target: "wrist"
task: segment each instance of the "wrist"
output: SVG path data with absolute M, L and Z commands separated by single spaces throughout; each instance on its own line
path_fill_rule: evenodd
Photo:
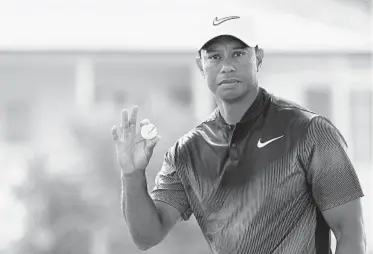
M 126 194 L 129 190 L 132 192 L 138 190 L 140 190 L 146 188 L 147 184 L 145 173 L 145 170 L 137 170 L 130 172 L 126 173 L 122 171 L 121 174 L 121 180 L 122 192 Z
M 128 172 L 124 172 L 122 169 L 121 173 L 121 177 L 123 180 L 136 177 L 140 177 L 145 176 L 145 169 L 134 169 Z

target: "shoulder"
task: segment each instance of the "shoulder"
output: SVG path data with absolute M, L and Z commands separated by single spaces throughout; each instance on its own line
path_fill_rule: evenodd
M 183 147 L 191 145 L 195 143 L 200 137 L 204 135 L 203 133 L 207 132 L 206 128 L 210 129 L 212 131 L 217 125 L 216 121 L 218 113 L 218 109 L 216 108 L 213 112 L 209 114 L 206 118 L 192 129 L 187 132 L 179 139 L 178 138 L 177 144 L 181 147 Z
M 286 99 L 270 94 L 270 102 L 265 116 L 267 128 L 274 128 L 288 134 L 294 142 L 295 141 L 303 140 L 307 133 L 307 129 L 313 119 L 318 117 L 319 115 L 312 111 L 290 100 Z
M 318 114 L 315 112 L 290 100 L 279 97 L 271 94 L 271 103 L 268 112 L 273 125 L 282 126 L 288 130 L 292 133 L 294 137 L 300 138 L 303 140 L 307 139 L 310 140 L 316 140 L 316 137 L 321 138 L 321 137 L 330 136 L 336 137 L 345 143 L 345 141 L 343 137 L 337 128 L 328 117 Z
M 193 128 L 188 131 L 175 141 L 173 145 L 169 148 L 168 153 L 171 157 L 176 157 L 181 160 L 184 159 L 184 160 L 188 158 L 190 154 L 189 150 L 194 148 L 193 147 L 197 145 L 197 142 L 199 145 L 200 137 L 203 136 L 206 131 L 206 126 L 210 126 L 215 124 L 215 123 L 217 111 L 216 109 L 211 113 L 201 122 Z
M 346 142 L 342 135 L 338 129 L 328 117 L 318 114 L 309 109 L 298 104 L 290 100 L 284 99 L 277 96 L 272 96 L 273 110 L 277 112 L 280 116 L 284 118 L 288 118 L 290 122 L 294 124 L 294 127 L 301 128 L 307 136 L 308 141 L 312 140 L 314 141 L 319 140 L 325 138 L 332 139 L 330 138 L 337 139 L 346 145 Z
M 272 111 L 273 111 L 281 117 L 286 118 L 288 118 L 292 120 L 297 120 L 302 121 L 309 122 L 315 117 L 319 116 L 318 114 L 307 108 L 296 103 L 296 102 L 271 94 L 271 107 Z
M 320 145 L 322 143 L 336 144 L 336 145 L 347 148 L 347 142 L 338 128 L 334 125 L 332 121 L 326 117 L 322 116 L 314 117 L 310 122 L 307 127 L 307 137 L 305 141 L 309 143 L 309 145 L 316 146 Z

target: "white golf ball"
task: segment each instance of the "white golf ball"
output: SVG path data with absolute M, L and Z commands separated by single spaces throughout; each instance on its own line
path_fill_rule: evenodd
M 142 126 L 141 130 L 141 134 L 144 139 L 154 139 L 152 138 L 156 137 L 157 133 L 157 129 L 155 125 L 153 124 L 149 124 Z

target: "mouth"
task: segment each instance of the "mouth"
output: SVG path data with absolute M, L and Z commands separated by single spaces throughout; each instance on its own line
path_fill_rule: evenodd
M 223 80 L 219 82 L 219 86 L 225 84 L 234 84 L 240 82 L 239 80 L 235 79 L 225 79 L 227 80 Z

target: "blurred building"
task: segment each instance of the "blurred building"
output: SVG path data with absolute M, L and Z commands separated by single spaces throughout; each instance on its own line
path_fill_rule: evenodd
M 135 103 L 152 114 L 164 114 L 171 117 L 169 107 L 184 107 L 184 116 L 191 124 L 196 123 L 208 115 L 215 107 L 213 99 L 194 62 L 195 53 L 166 52 L 148 53 L 125 52 L 107 53 L 69 53 L 50 52 L 46 53 L 2 53 L 0 59 L 0 127 L 0 148 L 2 156 L 3 174 L 10 169 L 16 174 L 22 174 L 25 159 L 36 153 L 48 151 L 52 154 L 68 154 L 70 139 L 66 120 L 78 112 L 85 114 L 95 114 L 95 109 L 101 105 L 110 105 L 118 115 L 123 106 Z M 260 84 L 271 93 L 294 101 L 330 118 L 341 131 L 349 145 L 349 152 L 355 164 L 367 196 L 372 197 L 368 179 L 372 179 L 372 145 L 373 141 L 372 128 L 373 120 L 371 52 L 343 53 L 272 52 L 266 54 L 260 76 Z M 64 162 L 57 159 L 56 167 L 62 167 Z
M 1 53 L 0 62 L 1 142 L 6 148 L 29 146 L 36 148 L 67 138 L 58 129 L 63 128 L 65 120 L 72 112 L 93 113 L 97 105 L 111 105 L 118 111 L 129 101 L 140 104 L 157 104 L 156 94 L 163 93 L 170 100 L 193 110 L 196 122 L 201 120 L 209 114 L 215 106 L 213 99 L 195 64 L 195 54 L 180 52 L 119 52 L 111 53 L 51 52 Z M 266 52 L 260 75 L 260 85 L 273 94 L 292 100 L 330 118 L 346 137 L 353 160 L 364 169 L 372 164 L 372 73 L 371 52 L 365 52 Z
M 125 48 L 116 50 L 106 49 L 93 44 L 88 50 L 70 49 L 35 50 L 18 48 L 0 51 L 0 159 L 3 169 L 0 175 L 0 185 L 16 183 L 22 179 L 22 171 L 27 159 L 38 153 L 74 153 L 68 149 L 72 141 L 69 133 L 66 129 L 68 120 L 79 114 L 83 115 L 94 114 L 99 107 L 108 107 L 119 114 L 124 105 L 129 106 L 134 103 L 153 115 L 168 115 L 172 117 L 172 107 L 180 109 L 186 121 L 190 121 L 190 126 L 196 124 L 209 114 L 215 107 L 213 99 L 195 64 L 195 53 L 187 43 L 177 49 L 177 42 L 171 41 L 175 48 L 169 49 L 163 44 L 158 47 L 150 46 L 154 37 L 147 47 L 144 43 L 137 49 Z M 265 39 L 268 50 L 264 47 L 265 56 L 260 75 L 260 85 L 271 93 L 303 105 L 320 114 L 329 117 L 348 141 L 350 155 L 355 165 L 363 185 L 367 198 L 372 199 L 373 193 L 368 181 L 373 175 L 373 73 L 371 44 L 352 31 L 342 30 L 336 26 L 321 24 L 276 13 L 278 20 L 283 20 L 282 28 L 293 22 L 299 22 L 298 36 L 293 37 L 297 41 L 287 41 L 288 35 L 285 31 L 273 38 L 264 30 L 258 36 Z M 372 222 L 368 220 L 367 231 L 368 240 L 373 238 Z M 365 215 L 372 213 L 372 207 L 365 206 Z M 309 40 L 315 34 L 319 34 L 319 39 Z M 4 173 L 13 170 L 12 174 Z

